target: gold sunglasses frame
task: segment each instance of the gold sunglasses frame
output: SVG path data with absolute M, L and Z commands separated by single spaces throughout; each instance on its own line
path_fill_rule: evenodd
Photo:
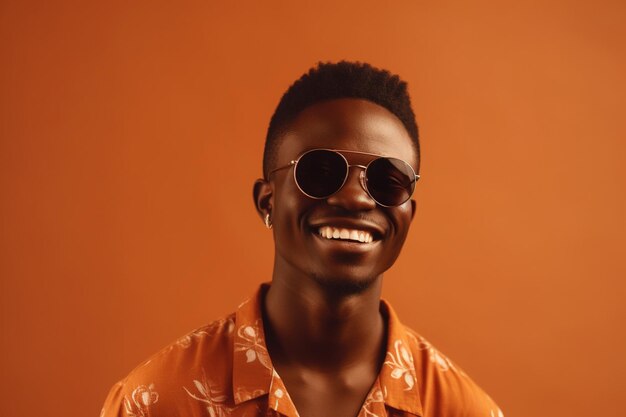
M 295 184 L 302 193 L 308 197 L 314 199 L 325 199 L 340 191 L 344 186 L 348 178 L 351 167 L 355 167 L 362 168 L 359 178 L 361 186 L 372 199 L 379 205 L 385 207 L 396 207 L 401 205 L 410 200 L 415 190 L 415 186 L 420 177 L 409 163 L 403 160 L 398 158 L 358 151 L 323 148 L 314 148 L 306 151 L 299 155 L 296 159 L 292 160 L 287 164 L 272 170 L 268 173 L 268 179 L 274 172 L 294 166 L 293 175 Z M 333 152 L 341 156 L 345 162 L 347 167 L 346 174 L 340 187 L 335 191 L 327 196 L 321 197 L 312 196 L 304 191 L 299 184 L 296 177 L 296 168 L 298 163 L 302 157 L 311 152 L 320 150 Z M 408 198 L 401 203 L 396 205 L 388 205 L 380 203 L 370 192 L 367 186 L 367 179 L 366 175 L 367 169 L 373 162 L 382 158 L 387 159 L 398 160 L 406 164 L 410 169 L 414 177 L 412 184 L 412 188 Z M 354 164 L 350 164 L 343 153 L 364 155 L 376 157 L 366 165 Z

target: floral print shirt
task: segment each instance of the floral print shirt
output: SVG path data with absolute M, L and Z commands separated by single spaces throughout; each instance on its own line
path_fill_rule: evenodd
M 267 288 L 265 283 L 254 297 L 241 304 L 236 312 L 187 334 L 149 359 L 112 387 L 101 411 L 100 417 L 251 417 L 274 416 L 298 417 L 298 413 L 280 377 L 273 367 L 264 339 L 261 309 L 263 295 Z M 417 333 L 402 325 L 388 303 L 381 301 L 381 308 L 388 320 L 388 342 L 386 358 L 379 375 L 362 406 L 357 417 L 409 416 L 432 417 L 503 417 L 502 413 L 494 402 L 459 368 Z

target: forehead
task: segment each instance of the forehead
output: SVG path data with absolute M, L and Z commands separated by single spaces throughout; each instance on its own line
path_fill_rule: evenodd
M 412 140 L 401 121 L 392 113 L 385 108 L 367 100 L 347 98 L 326 101 L 315 104 L 303 110 L 287 128 L 277 152 L 277 161 L 278 165 L 286 164 L 307 150 L 318 148 L 326 148 L 358 151 L 403 159 L 409 162 L 416 168 L 416 155 Z

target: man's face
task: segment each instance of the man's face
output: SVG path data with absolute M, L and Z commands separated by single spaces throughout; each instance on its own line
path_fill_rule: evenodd
M 300 274 L 314 279 L 322 284 L 350 292 L 357 292 L 366 288 L 394 263 L 404 243 L 415 210 L 414 201 L 409 201 L 397 207 L 383 207 L 376 204 L 363 188 L 359 179 L 362 168 L 351 167 L 348 178 L 340 191 L 325 199 L 313 199 L 303 194 L 296 185 L 292 167 L 274 172 L 270 178 L 273 189 L 271 210 L 276 252 L 277 273 Z M 410 137 L 400 120 L 386 109 L 371 102 L 357 99 L 338 99 L 315 104 L 302 111 L 288 129 L 278 150 L 276 167 L 286 165 L 307 150 L 320 148 L 356 151 L 404 159 L 417 171 L 417 157 Z M 365 243 L 323 237 L 319 232 L 322 227 L 322 233 L 338 229 L 356 230 L 372 236 L 374 241 Z M 375 156 L 345 153 L 349 164 L 367 165 Z

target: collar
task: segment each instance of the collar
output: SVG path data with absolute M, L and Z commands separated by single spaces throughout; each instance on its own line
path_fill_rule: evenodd
M 237 310 L 235 320 L 235 331 L 232 356 L 233 360 L 233 397 L 235 405 L 268 394 L 268 407 L 287 415 L 298 415 L 292 401 L 285 401 L 288 394 L 280 377 L 274 369 L 266 346 L 262 318 L 262 303 L 269 285 L 265 283 L 260 286 L 255 295 L 241 304 Z M 423 412 L 418 389 L 414 362 L 409 343 L 407 330 L 400 322 L 396 314 L 386 301 L 381 300 L 380 309 L 387 322 L 387 353 L 380 374 L 369 395 L 368 400 L 421 416 Z
M 417 415 L 422 416 L 423 410 L 418 388 L 418 381 L 416 376 L 415 365 L 409 342 L 410 335 L 405 327 L 399 320 L 395 312 L 387 301 L 381 300 L 381 312 L 387 321 L 387 350 L 384 363 L 379 376 L 379 380 L 385 404 L 391 407 Z

